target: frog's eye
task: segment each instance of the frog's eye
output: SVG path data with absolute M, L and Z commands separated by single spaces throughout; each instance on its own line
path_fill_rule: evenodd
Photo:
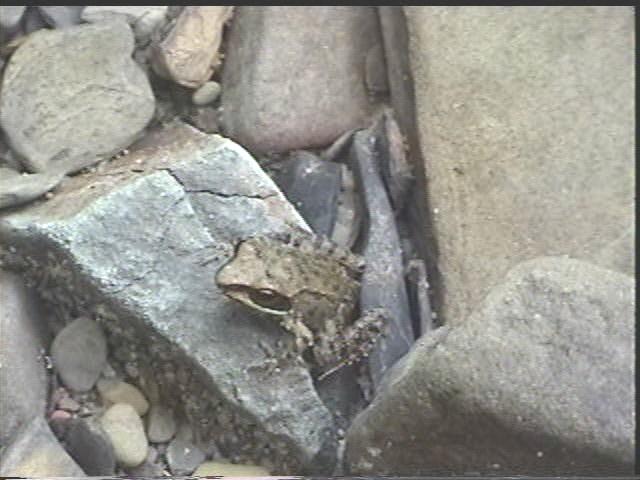
M 289 311 L 291 307 L 290 301 L 284 296 L 270 289 L 261 289 L 259 290 L 254 290 L 250 291 L 249 296 L 250 300 L 261 307 L 276 311 L 285 312 Z

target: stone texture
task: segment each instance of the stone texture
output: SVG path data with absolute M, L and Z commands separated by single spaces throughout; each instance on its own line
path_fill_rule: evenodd
M 222 78 L 223 132 L 254 153 L 275 152 L 326 146 L 347 130 L 364 125 L 371 110 L 365 84 L 365 60 L 367 52 L 380 41 L 375 8 L 358 6 L 317 6 L 311 9 L 305 6 L 250 6 L 236 8 L 230 31 Z
M 65 436 L 65 443 L 67 451 L 83 470 L 86 474 L 91 476 L 108 475 L 115 475 L 116 459 L 114 449 L 109 438 L 98 422 L 91 418 L 87 419 L 80 418 L 76 418 L 71 421 Z
M 234 6 L 186 6 L 179 15 L 175 23 L 165 38 L 154 42 L 152 58 L 152 64 L 155 71 L 161 76 L 186 87 L 196 88 L 204 84 L 211 76 L 214 70 L 220 64 L 219 49 L 222 39 L 222 35 L 225 22 L 231 17 Z
M 524 262 L 510 271 L 503 284 L 494 287 L 477 310 L 461 326 L 440 328 L 421 338 L 409 354 L 389 372 L 372 404 L 356 418 L 347 436 L 346 458 L 351 474 L 376 475 L 420 475 L 474 472 L 508 475 L 631 474 L 634 460 L 634 399 L 633 344 L 634 281 L 625 275 L 578 260 L 561 257 L 544 257 Z
M 78 24 L 80 23 L 83 9 L 84 11 L 85 6 L 38 6 L 40 14 L 47 23 L 54 28 L 63 28 Z
M 26 6 L 14 6 L 2 5 L 0 8 L 0 39 L 5 39 L 9 37 L 19 29 L 19 24 L 25 10 Z
M 147 436 L 151 442 L 160 443 L 169 441 L 173 437 L 176 432 L 176 422 L 172 411 L 168 408 L 160 404 L 153 404 L 150 409 L 147 421 Z
M 443 320 L 453 325 L 463 322 L 468 315 L 513 265 L 536 256 L 565 254 L 595 262 L 599 251 L 626 231 L 634 214 L 634 17 L 632 7 L 553 6 L 543 7 L 464 7 L 424 6 L 406 8 L 410 37 L 410 57 L 416 92 L 416 104 L 420 141 L 429 183 L 428 192 L 439 249 L 438 265 L 444 288 Z
M 41 357 L 49 337 L 44 312 L 34 292 L 26 287 L 20 277 L 16 274 L 0 270 L 0 358 L 0 445 L 5 445 L 21 426 L 33 418 L 44 415 L 47 391 L 46 373 Z
M 126 18 L 129 23 L 133 24 L 147 14 L 151 12 L 161 12 L 165 14 L 167 10 L 167 6 L 130 6 L 120 5 L 118 6 L 86 6 L 82 13 L 82 20 L 90 23 L 112 19 L 119 17 Z
M 4 72 L 0 102 L 0 123 L 12 148 L 19 154 L 25 167 L 32 172 L 55 171 L 73 172 L 108 157 L 129 145 L 147 124 L 154 114 L 155 102 L 147 77 L 131 58 L 134 45 L 133 34 L 125 22 L 103 22 L 90 25 L 80 25 L 60 30 L 43 30 L 29 36 L 13 55 Z
M 131 405 L 135 409 L 139 416 L 144 416 L 147 412 L 149 408 L 149 403 L 140 390 L 133 385 L 119 380 L 101 379 L 97 384 L 97 388 L 104 405 L 108 406 L 115 403 L 125 403 Z
M 84 472 L 63 449 L 45 421 L 41 416 L 37 416 L 23 426 L 17 434 L 15 440 L 3 451 L 0 460 L 0 475 L 8 477 L 86 477 Z
M 215 273 L 231 257 L 236 241 L 249 235 L 289 232 L 293 229 L 310 229 L 245 149 L 222 137 L 205 135 L 190 127 L 176 126 L 156 132 L 137 145 L 130 155 L 110 161 L 99 171 L 70 178 L 52 200 L 0 217 L 0 243 L 15 249 L 17 257 L 25 257 L 28 273 L 37 282 L 43 295 L 62 309 L 67 305 L 96 317 L 108 333 L 114 368 L 153 369 L 164 403 L 183 412 L 203 437 L 213 439 L 226 451 L 236 452 L 247 463 L 259 463 L 264 454 L 285 473 L 332 467 L 333 421 L 317 395 L 307 370 L 294 364 L 275 375 L 266 375 L 258 368 L 266 358 L 259 342 L 275 342 L 286 335 L 275 322 L 266 321 L 226 297 L 215 287 Z M 262 448 L 268 444 L 272 450 L 266 454 Z
M 106 363 L 107 353 L 106 339 L 100 325 L 87 317 L 81 317 L 66 325 L 56 336 L 51 346 L 51 354 L 54 365 L 64 384 L 69 388 L 76 391 L 88 391 L 93 387 Z
M 190 475 L 205 459 L 205 453 L 193 443 L 193 434 L 189 426 L 183 425 L 179 430 L 176 436 L 168 446 L 166 454 L 167 461 L 172 474 L 176 476 Z
M 124 467 L 134 467 L 139 465 L 147 458 L 147 442 L 142 421 L 133 407 L 127 404 L 115 404 L 106 410 L 100 420 L 100 424 L 110 441 L 113 448 L 116 461 Z
M 221 88 L 219 83 L 214 81 L 209 81 L 204 84 L 193 93 L 192 97 L 192 101 L 195 105 L 199 106 L 203 106 L 213 102 L 217 99 L 220 93 Z
M 240 477 L 266 477 L 270 476 L 270 472 L 266 469 L 262 467 L 253 465 L 248 465 L 232 464 L 228 462 L 219 461 L 210 461 L 202 463 L 195 471 L 192 475 L 197 476 L 217 476 Z
M 63 172 L 50 172 L 31 174 L 23 174 L 13 169 L 0 167 L 0 209 L 21 205 L 29 202 L 45 194 L 59 184 L 63 177 Z

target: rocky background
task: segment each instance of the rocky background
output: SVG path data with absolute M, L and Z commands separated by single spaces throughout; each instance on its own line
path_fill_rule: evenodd
M 89 476 L 236 475 L 630 474 L 634 467 L 634 129 L 634 21 L 631 7 L 142 7 L 0 6 L 0 476 Z M 360 300 L 361 310 L 382 307 L 393 313 L 389 328 L 367 361 L 318 381 L 303 367 L 293 364 L 268 377 L 255 372 L 284 334 L 278 326 L 225 297 L 214 282 L 216 272 L 229 259 L 238 240 L 256 234 L 283 234 L 295 229 L 318 233 L 363 255 L 367 263 Z

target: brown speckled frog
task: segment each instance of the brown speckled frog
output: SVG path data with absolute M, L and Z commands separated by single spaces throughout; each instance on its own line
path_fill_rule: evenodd
M 321 238 L 297 235 L 292 238 L 281 239 L 265 237 L 255 237 L 242 241 L 236 246 L 235 255 L 217 274 L 217 283 L 226 295 L 254 309 L 268 313 L 279 319 L 282 327 L 294 335 L 293 353 L 299 356 L 307 349 L 311 349 L 315 364 L 323 371 L 322 378 L 344 365 L 354 362 L 367 355 L 383 330 L 385 323 L 385 312 L 379 308 L 369 311 L 356 320 L 360 290 L 360 281 L 364 268 L 363 259 Z

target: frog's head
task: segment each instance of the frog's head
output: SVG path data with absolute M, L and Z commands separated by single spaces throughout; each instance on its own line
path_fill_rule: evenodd
M 282 316 L 288 313 L 292 306 L 286 285 L 286 279 L 274 272 L 272 253 L 269 249 L 269 243 L 259 238 L 252 238 L 241 242 L 237 247 L 234 257 L 218 271 L 216 282 L 226 295 L 254 309 L 274 315 Z

